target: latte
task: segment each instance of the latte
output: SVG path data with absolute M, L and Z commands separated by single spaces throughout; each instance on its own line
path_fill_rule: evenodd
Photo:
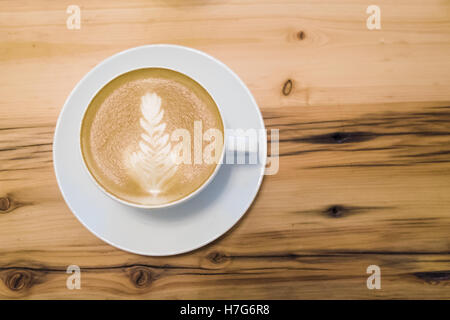
M 91 101 L 85 113 L 81 127 L 81 150 L 84 161 L 91 175 L 103 189 L 117 198 L 133 204 L 148 206 L 167 204 L 186 197 L 202 186 L 215 171 L 217 163 L 201 161 L 179 161 L 178 154 L 181 149 L 176 147 L 181 144 L 174 139 L 174 133 L 181 129 L 189 134 L 188 140 L 192 140 L 187 149 L 191 155 L 196 152 L 194 140 L 203 147 L 208 142 L 194 138 L 199 126 L 202 133 L 212 129 L 218 131 L 221 135 L 215 137 L 216 147 L 213 152 L 216 156 L 222 153 L 223 145 L 223 122 L 217 106 L 212 98 L 202 86 L 188 76 L 171 70 L 159 68 L 147 68 L 132 71 L 115 78 L 103 87 Z

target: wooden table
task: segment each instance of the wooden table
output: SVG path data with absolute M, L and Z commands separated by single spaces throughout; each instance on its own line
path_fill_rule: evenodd
M 450 298 L 450 2 L 441 0 L 373 0 L 321 1 L 317 0 L 225 1 L 99 1 L 23 1 L 13 0 L 0 3 L 0 298 L 163 298 L 249 298 L 253 299 L 356 298 Z M 150 43 L 175 43 L 200 49 L 220 59 L 240 75 L 254 95 L 262 111 L 268 129 L 280 129 L 280 168 L 276 175 L 266 176 L 258 197 L 243 219 L 228 233 L 210 245 L 190 253 L 172 257 L 145 257 L 120 251 L 96 238 L 77 221 L 63 200 L 55 180 L 52 159 L 52 141 L 56 120 L 66 98 L 83 75 L 105 58 L 124 49 Z M 368 30 L 366 9 L 371 3 L 381 7 L 381 30 Z M 70 30 L 66 26 L 68 4 L 78 4 L 81 9 L 81 29 Z M 81 267 L 81 290 L 68 290 L 66 268 L 73 264 Z M 381 290 L 369 290 L 366 285 L 368 265 L 378 265 L 381 270 Z

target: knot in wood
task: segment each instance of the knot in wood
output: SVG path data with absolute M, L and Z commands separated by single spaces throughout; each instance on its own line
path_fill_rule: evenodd
M 326 210 L 326 213 L 330 216 L 334 218 L 338 218 L 343 216 L 344 212 L 346 211 L 345 208 L 339 205 L 335 205 L 330 207 Z
M 6 211 L 10 208 L 11 204 L 11 199 L 10 201 L 9 197 L 1 197 L 0 200 L 0 211 Z
M 153 275 L 151 269 L 147 267 L 134 267 L 130 269 L 130 279 L 133 284 L 138 288 L 144 288 L 150 286 L 153 280 Z
M 225 262 L 226 260 L 227 262 L 228 257 L 224 254 L 220 252 L 215 251 L 208 254 L 207 258 L 213 263 L 216 264 L 220 264 Z
M 349 134 L 338 132 L 334 133 L 333 133 L 331 137 L 337 143 L 342 143 L 348 139 L 349 138 Z
M 293 88 L 293 81 L 290 79 L 288 79 L 284 84 L 282 89 L 282 93 L 284 96 L 288 96 L 291 92 Z
M 27 270 L 15 270 L 17 271 L 10 272 L 6 277 L 4 282 L 5 282 L 6 287 L 13 291 L 19 291 L 28 288 L 32 286 L 33 278 L 33 273 Z

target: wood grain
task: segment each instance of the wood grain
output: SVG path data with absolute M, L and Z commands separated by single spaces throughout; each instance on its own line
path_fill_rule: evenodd
M 370 299 L 387 298 L 450 299 L 450 263 L 450 2 L 446 0 L 376 1 L 293 1 L 142 1 L 16 1 L 0 2 L 0 298 L 90 298 L 160 298 L 348 299 L 359 298 Z M 217 241 L 191 253 L 173 257 L 144 257 L 123 252 L 104 243 L 88 232 L 69 211 L 57 187 L 52 164 L 52 140 L 56 120 L 67 96 L 84 74 L 105 58 L 121 50 L 148 43 L 175 43 L 200 49 L 222 60 L 241 76 L 256 97 L 268 128 L 280 130 L 280 169 L 277 175 L 266 176 L 258 197 L 241 222 Z M 372 4 L 379 4 L 382 16 L 382 30 L 367 31 L 365 9 Z M 72 264 L 80 265 L 82 272 L 82 290 L 67 290 L 65 269 Z M 382 290 L 368 290 L 366 268 L 373 264 L 381 267 Z M 77 3 L 81 8 L 81 30 L 68 30 L 66 7 Z

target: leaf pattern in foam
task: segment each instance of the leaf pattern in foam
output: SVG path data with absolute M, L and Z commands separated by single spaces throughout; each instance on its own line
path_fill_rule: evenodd
M 178 166 L 174 159 L 172 152 L 172 146 L 169 140 L 169 134 L 165 133 L 166 123 L 162 122 L 165 110 L 161 108 L 161 99 L 156 93 L 148 93 L 141 98 L 141 112 L 140 125 L 144 131 L 140 137 L 139 144 L 139 150 L 132 153 L 129 164 L 134 177 L 144 190 L 155 196 L 166 189 L 170 186 L 170 180 L 177 171 Z

